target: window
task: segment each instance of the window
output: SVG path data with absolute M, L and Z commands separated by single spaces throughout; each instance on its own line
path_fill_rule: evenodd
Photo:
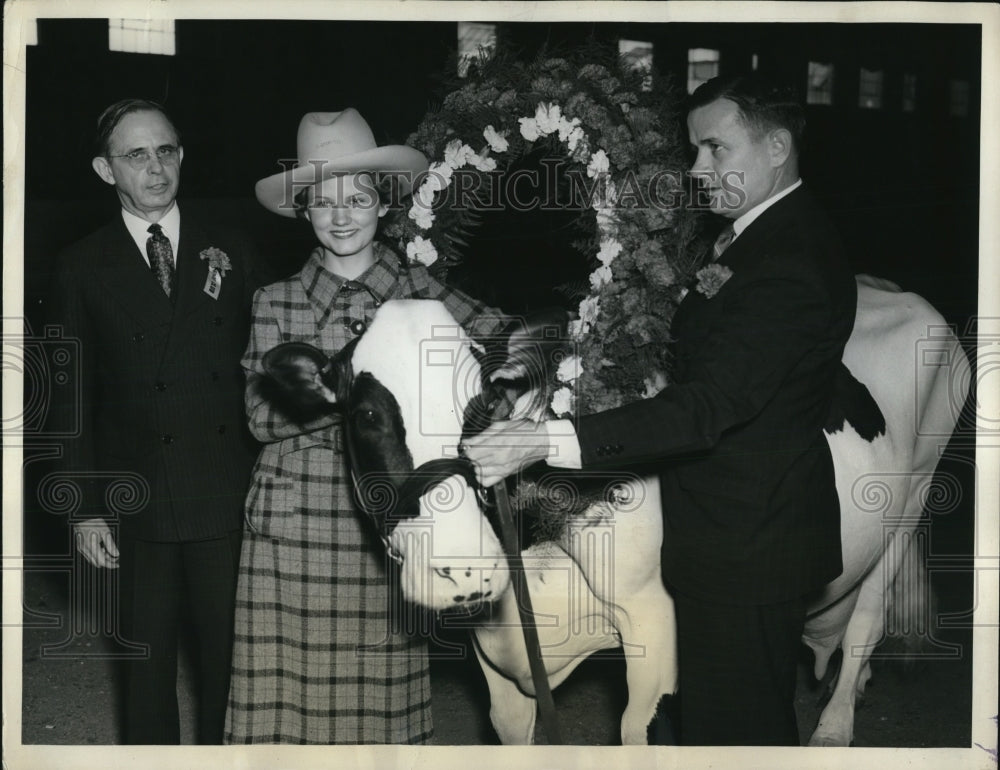
M 489 55 L 496 46 L 496 25 L 488 23 L 466 22 L 458 22 L 458 76 L 466 77 L 470 64 L 475 60 Z
M 882 96 L 883 74 L 881 70 L 869 70 L 862 68 L 860 72 L 859 91 L 859 106 L 868 109 L 877 109 L 882 107 Z
M 109 50 L 138 53 L 170 55 L 175 55 L 174 20 L 138 19 L 109 19 Z
M 824 104 L 829 105 L 833 103 L 833 90 L 834 68 L 833 63 L 822 63 L 810 61 L 808 65 L 807 100 L 807 104 Z
M 697 48 L 688 50 L 688 93 L 692 93 L 703 83 L 718 75 L 719 69 L 720 51 L 712 49 Z
M 619 39 L 619 53 L 630 68 L 646 73 L 642 86 L 642 91 L 649 91 L 652 87 L 652 77 L 650 73 L 653 65 L 653 44 L 649 42 Z
M 903 85 L 902 108 L 904 112 L 914 112 L 916 101 L 916 76 L 911 74 L 903 74 Z

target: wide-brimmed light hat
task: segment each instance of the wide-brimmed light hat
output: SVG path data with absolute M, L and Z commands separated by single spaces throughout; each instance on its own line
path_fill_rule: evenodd
M 258 201 L 272 212 L 289 217 L 295 217 L 294 195 L 304 188 L 341 173 L 352 173 L 367 171 L 391 173 L 398 178 L 402 194 L 408 193 L 416 175 L 428 169 L 428 161 L 421 151 L 402 145 L 377 146 L 369 125 L 355 109 L 348 108 L 340 112 L 309 112 L 300 121 L 297 138 L 297 165 L 291 170 L 275 174 L 257 182 L 255 190 Z

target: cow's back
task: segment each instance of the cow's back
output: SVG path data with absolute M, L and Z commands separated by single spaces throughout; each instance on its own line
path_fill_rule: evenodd
M 868 387 L 886 418 L 886 432 L 869 443 L 848 426 L 828 437 L 834 461 L 840 505 L 844 571 L 812 604 L 807 636 L 832 644 L 853 611 L 853 602 L 847 599 L 878 563 L 890 539 L 916 525 L 940 453 L 954 429 L 962 405 L 954 395 L 967 389 L 968 364 L 957 340 L 938 312 L 921 297 L 859 279 L 856 324 L 844 352 L 844 361 L 856 378 Z

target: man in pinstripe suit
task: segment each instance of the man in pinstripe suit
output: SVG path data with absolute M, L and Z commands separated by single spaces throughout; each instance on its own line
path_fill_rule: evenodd
M 82 509 L 75 516 L 76 549 L 96 568 L 118 570 L 120 610 L 119 640 L 130 646 L 147 645 L 145 653 L 128 661 L 125 738 L 126 743 L 179 743 L 179 721 L 176 687 L 178 634 L 181 616 L 188 611 L 195 627 L 200 668 L 198 742 L 220 744 L 229 682 L 234 594 L 241 535 L 241 512 L 255 447 L 246 429 L 242 405 L 244 382 L 239 361 L 247 342 L 252 281 L 250 245 L 239 235 L 199 224 L 175 203 L 183 154 L 177 131 L 160 105 L 134 98 L 113 104 L 100 116 L 94 171 L 117 191 L 122 213 L 107 225 L 65 250 L 58 259 L 51 302 L 53 321 L 63 327 L 66 336 L 81 341 L 81 434 L 65 443 L 64 469 L 74 474 L 82 493 Z M 136 512 L 118 516 L 99 481 L 117 475 L 134 480 L 141 505 Z

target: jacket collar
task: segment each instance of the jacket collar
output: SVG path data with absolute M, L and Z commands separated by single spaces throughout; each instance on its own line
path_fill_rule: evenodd
M 718 263 L 729 266 L 753 255 L 763 256 L 765 252 L 763 247 L 770 238 L 800 217 L 804 209 L 812 204 L 812 197 L 805 186 L 802 185 L 774 202 L 751 221 L 719 258 Z
M 300 272 L 300 278 L 316 318 L 318 328 L 322 329 L 328 321 L 335 302 L 339 297 L 362 291 L 370 295 L 375 304 L 379 305 L 392 295 L 403 269 L 398 257 L 385 245 L 376 242 L 375 247 L 376 261 L 364 273 L 354 280 L 348 280 L 329 271 L 323 264 L 323 250 L 317 246 Z

